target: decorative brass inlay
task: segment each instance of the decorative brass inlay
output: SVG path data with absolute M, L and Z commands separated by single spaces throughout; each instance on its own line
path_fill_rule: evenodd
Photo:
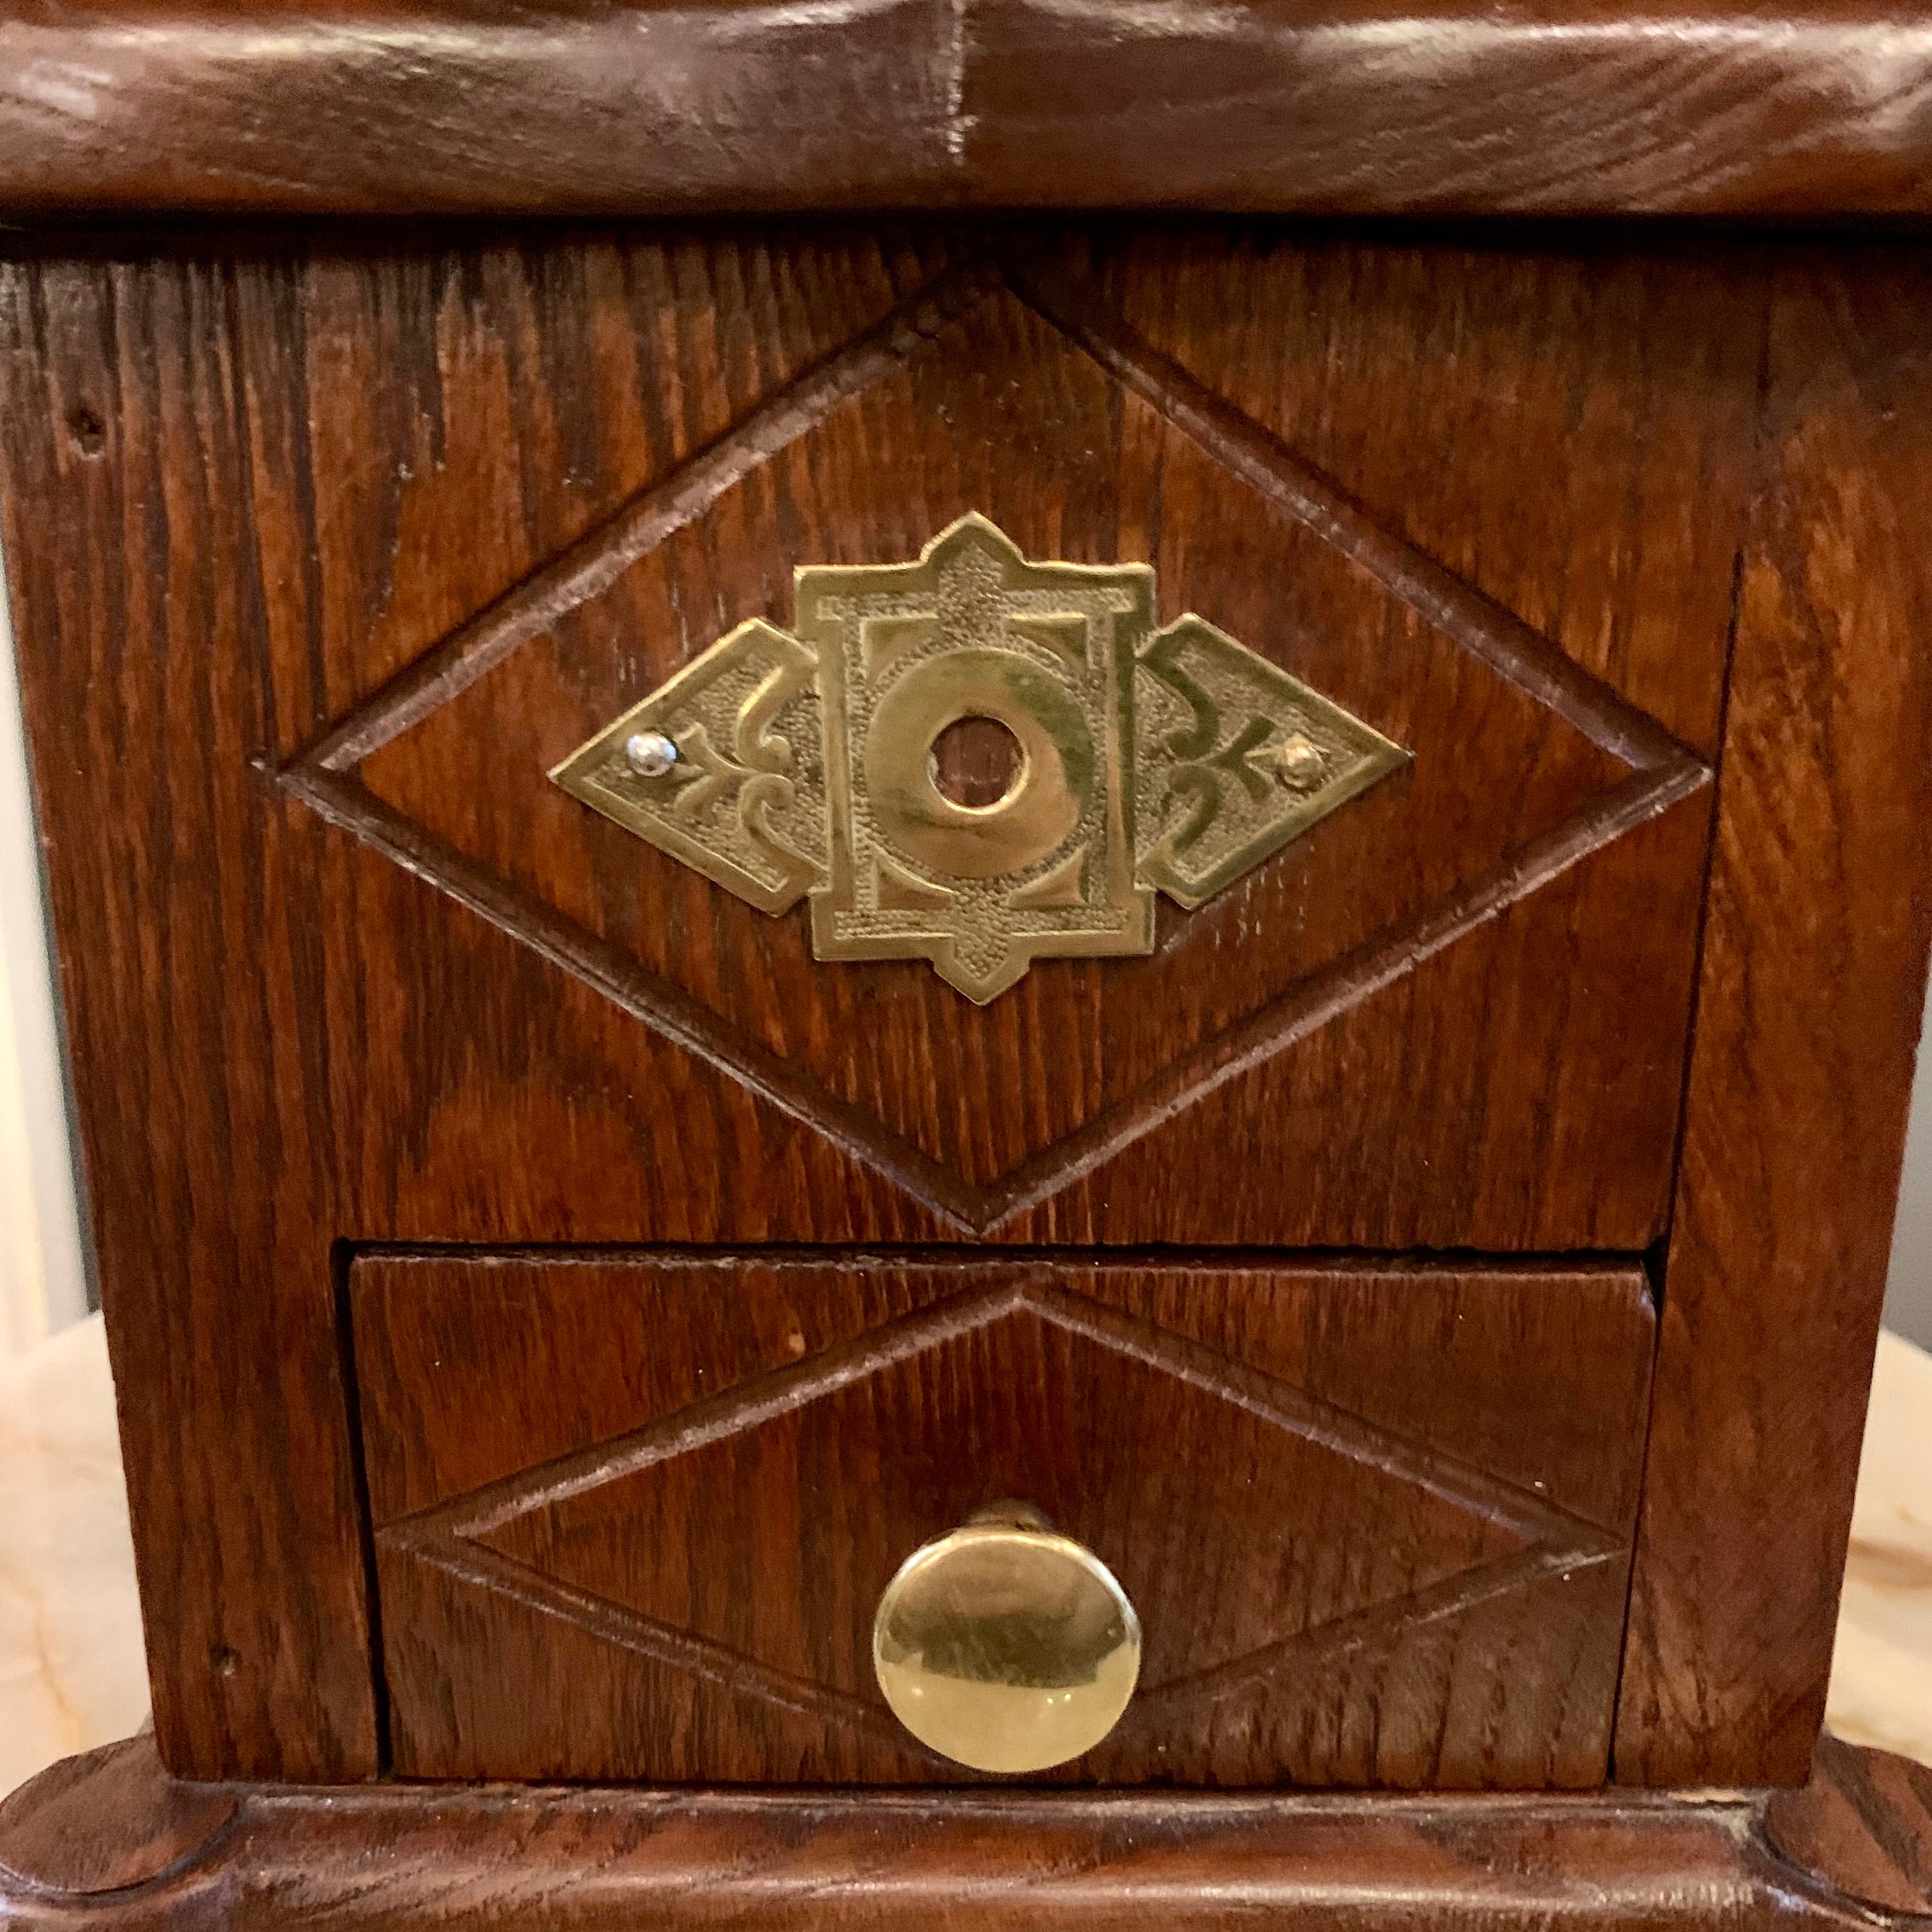
M 782 914 L 809 892 L 814 952 L 827 960 L 925 956 L 960 992 L 983 1004 L 1016 982 L 1036 956 L 1142 955 L 1152 950 L 1154 890 L 1191 910 L 1407 758 L 1408 754 L 1335 704 L 1193 614 L 1156 631 L 1150 568 L 1030 562 L 990 520 L 970 514 L 929 543 L 916 564 L 802 567 L 796 572 L 796 635 L 758 620 L 742 624 L 566 759 L 550 776 L 578 798 L 767 913 Z M 1021 767 L 1005 796 L 984 806 L 956 804 L 938 790 L 932 747 L 947 725 L 970 716 L 997 719 L 1019 742 Z
M 1054 1532 L 1038 1511 L 1025 1504 L 1000 1504 L 979 1511 L 963 1526 L 914 1552 L 885 1588 L 874 1622 L 874 1675 L 894 1714 L 920 1741 L 951 1760 L 977 1770 L 1012 1774 L 1050 1768 L 1092 1750 L 1114 1728 L 1132 1697 L 1140 1673 L 1142 1631 L 1132 1604 L 1108 1568 L 1083 1544 Z

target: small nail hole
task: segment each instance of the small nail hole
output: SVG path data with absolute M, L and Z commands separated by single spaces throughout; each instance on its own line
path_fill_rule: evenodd
M 85 458 L 93 458 L 101 455 L 105 445 L 105 428 L 100 416 L 85 406 L 75 408 L 68 416 L 68 425 L 71 442 L 76 452 Z
M 240 1668 L 241 1659 L 238 1652 L 226 1645 L 217 1645 L 211 1652 L 211 1660 L 216 1672 L 225 1678 L 232 1677 Z

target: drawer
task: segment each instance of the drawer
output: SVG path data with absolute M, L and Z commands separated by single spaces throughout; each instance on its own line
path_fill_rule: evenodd
M 1586 1786 L 1605 1776 L 1651 1360 L 1652 1304 L 1634 1266 L 1242 1264 L 940 1256 L 374 1252 L 351 1266 L 352 1333 L 395 1770 L 412 1778 L 951 1784 L 972 1775 L 910 1737 L 881 1697 L 872 1654 L 876 1606 L 907 1557 L 994 1503 L 1026 1503 L 1106 1565 L 1137 1613 L 1143 1642 L 1138 1688 L 1110 1736 L 1047 1778 L 1083 1784 Z
M 1664 1227 L 1679 1107 L 1754 364 L 1730 286 L 1713 265 L 1523 262 L 1214 232 L 969 247 L 958 235 L 560 242 L 530 260 L 489 251 L 459 279 L 410 258 L 385 292 L 317 262 L 301 274 L 307 338 L 356 380 L 238 377 L 300 415 L 306 467 L 266 496 L 312 494 L 326 610 L 272 610 L 280 784 L 364 848 L 322 875 L 312 919 L 367 1130 L 365 1234 L 420 1240 L 909 1240 L 1641 1252 Z M 1004 812 L 1004 874 L 916 826 L 929 748 L 974 838 Z M 1037 737 L 1012 786 L 944 729 L 948 704 Z M 938 585 L 975 568 L 999 575 L 993 618 L 946 617 Z M 957 693 L 904 667 L 975 636 L 980 668 Z M 625 775 L 625 744 L 698 729 L 674 770 Z M 280 369 L 280 337 L 244 305 L 236 353 Z

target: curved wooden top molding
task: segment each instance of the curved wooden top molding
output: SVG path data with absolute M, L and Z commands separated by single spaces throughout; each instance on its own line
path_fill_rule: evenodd
M 1784 12 L 1723 0 L 1651 12 L 1619 11 L 1585 0 L 1414 8 L 1388 0 L 778 0 L 778 4 L 404 5 L 397 1 L 28 0 L 0 23 L 0 213 L 137 212 L 622 214 L 900 207 L 1168 207 L 1302 213 L 1864 214 L 1932 212 L 1932 20 L 1861 0 Z

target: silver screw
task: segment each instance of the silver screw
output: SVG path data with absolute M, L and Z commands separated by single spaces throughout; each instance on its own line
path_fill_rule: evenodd
M 634 734 L 627 739 L 623 747 L 625 759 L 632 770 L 640 776 L 652 779 L 665 776 L 679 760 L 679 752 L 674 740 L 661 732 L 649 731 Z

